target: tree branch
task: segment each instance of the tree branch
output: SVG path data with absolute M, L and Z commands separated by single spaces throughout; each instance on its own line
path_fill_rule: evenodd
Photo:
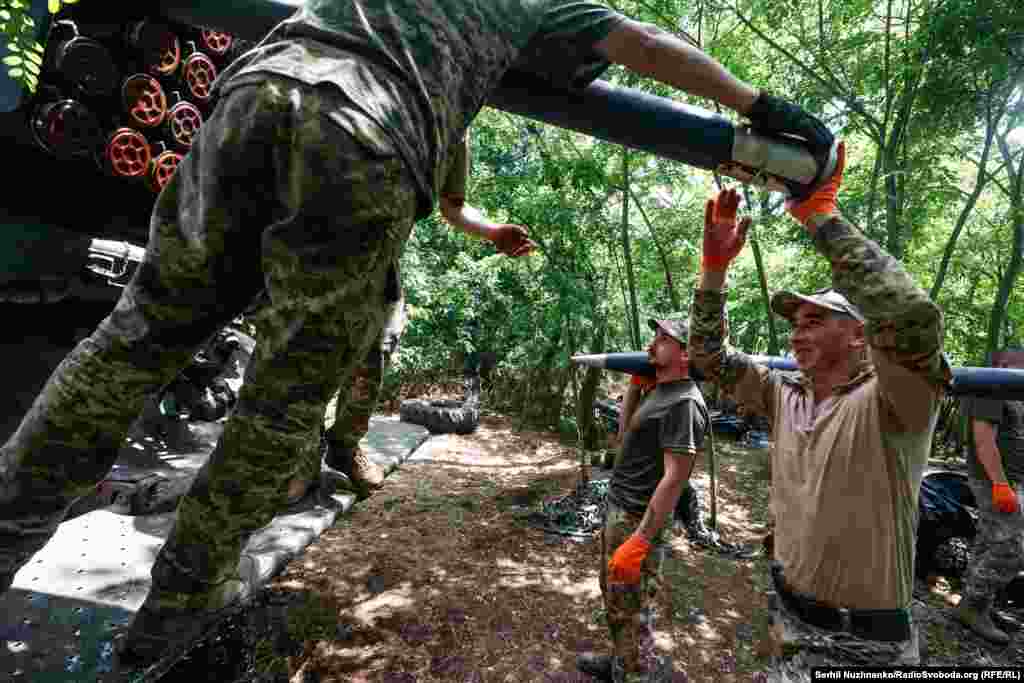
M 879 121 L 858 102 L 856 98 L 844 91 L 840 84 L 828 81 L 794 55 L 755 26 L 734 4 L 725 5 L 738 17 L 743 24 L 772 48 L 783 55 L 797 66 L 811 78 L 819 83 L 844 102 L 853 111 L 862 116 L 872 130 L 876 142 L 884 140 L 884 129 Z

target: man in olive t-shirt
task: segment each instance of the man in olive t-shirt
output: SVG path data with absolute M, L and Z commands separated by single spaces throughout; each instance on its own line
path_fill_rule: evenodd
M 991 621 L 991 609 L 995 597 L 1019 572 L 1024 571 L 1024 521 L 1019 500 L 1024 479 L 1024 401 L 995 400 L 974 397 L 962 399 L 962 408 L 967 421 L 969 484 L 975 497 L 979 513 L 977 534 L 973 543 L 972 562 L 966 574 L 962 599 L 956 613 L 959 620 L 981 636 L 1000 644 L 1009 643 L 1009 636 Z M 993 355 L 993 366 L 1024 369 L 1024 352 L 1006 351 Z
M 648 321 L 656 334 L 647 351 L 656 370 L 656 385 L 625 426 L 623 446 L 611 478 L 607 502 L 607 515 L 602 535 L 603 555 L 600 578 L 614 654 L 581 653 L 576 662 L 579 669 L 604 681 L 647 681 L 662 673 L 667 664 L 656 659 L 648 647 L 641 648 L 642 627 L 651 630 L 653 613 L 646 607 L 659 581 L 663 552 L 663 529 L 670 519 L 699 454 L 703 450 L 705 433 L 711 423 L 702 395 L 690 376 L 686 350 L 688 326 L 684 317 Z

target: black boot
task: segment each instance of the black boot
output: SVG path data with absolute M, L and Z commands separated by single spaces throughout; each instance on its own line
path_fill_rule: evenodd
M 603 655 L 590 652 L 585 652 L 578 655 L 576 659 L 576 666 L 578 670 L 591 676 L 597 680 L 609 683 L 613 682 L 612 663 L 613 659 L 611 655 Z

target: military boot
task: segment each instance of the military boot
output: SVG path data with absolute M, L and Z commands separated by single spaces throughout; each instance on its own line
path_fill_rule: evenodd
M 590 652 L 585 652 L 578 655 L 576 659 L 576 668 L 582 672 L 588 674 L 598 681 L 612 683 L 613 679 L 613 659 L 611 655 L 603 655 Z
M 955 613 L 956 618 L 975 633 L 992 642 L 1003 646 L 1009 642 L 1009 635 L 995 626 L 992 621 L 990 612 L 992 604 L 992 600 L 988 598 L 969 598 L 965 596 L 961 601 Z
M 346 475 L 352 484 L 359 499 L 369 498 L 373 491 L 382 487 L 385 476 L 383 469 L 362 452 L 361 447 L 350 448 L 331 443 L 325 457 L 325 462 L 329 467 Z

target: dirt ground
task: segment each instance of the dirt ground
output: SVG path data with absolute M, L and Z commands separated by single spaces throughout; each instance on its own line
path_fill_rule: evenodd
M 383 489 L 342 518 L 274 581 L 271 590 L 287 604 L 286 633 L 257 643 L 255 671 L 267 681 L 377 683 L 591 681 L 574 670 L 575 655 L 582 650 L 606 651 L 608 643 L 598 579 L 598 537 L 581 542 L 541 531 L 526 520 L 544 501 L 570 493 L 579 478 L 578 451 L 546 433 L 514 431 L 512 420 L 484 416 L 478 431 L 470 436 L 445 436 L 444 450 L 430 463 L 408 463 L 388 478 Z M 766 629 L 767 564 L 763 556 L 741 561 L 690 543 L 682 530 L 672 534 L 663 587 L 656 600 L 655 647 L 672 658 L 677 681 L 742 681 L 766 663 L 758 654 Z M 758 545 L 767 530 L 767 451 L 743 448 L 719 438 L 718 517 L 721 536 L 733 543 Z M 940 580 L 931 588 L 920 583 L 916 612 L 925 623 L 931 664 L 1024 664 L 1024 637 L 1018 632 L 1008 648 L 991 648 L 947 619 L 958 597 L 951 582 Z M 699 488 L 706 490 L 708 472 L 702 467 L 693 474 Z

